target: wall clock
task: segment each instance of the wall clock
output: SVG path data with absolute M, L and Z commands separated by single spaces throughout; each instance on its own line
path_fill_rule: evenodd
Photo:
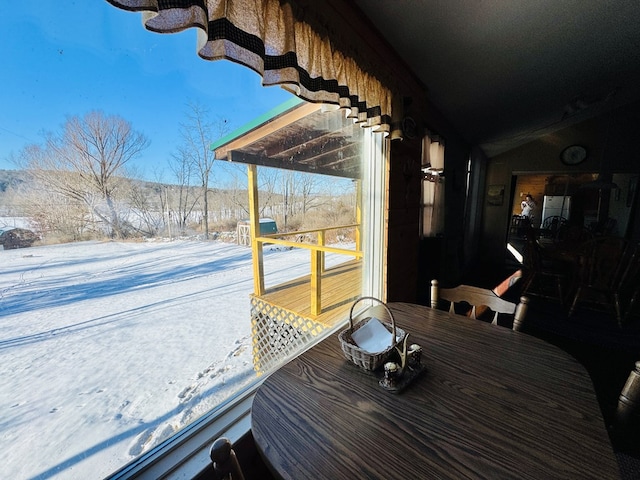
M 561 162 L 567 165 L 576 165 L 581 163 L 586 160 L 587 156 L 587 152 L 586 148 L 580 145 L 571 145 L 563 150 L 560 155 Z
M 414 139 L 417 135 L 417 127 L 416 123 L 414 119 L 410 117 L 405 117 L 402 122 L 402 130 L 404 135 L 409 139 Z

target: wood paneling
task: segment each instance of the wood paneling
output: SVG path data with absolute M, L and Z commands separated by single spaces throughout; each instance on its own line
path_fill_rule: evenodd
M 512 208 L 512 215 L 520 215 L 522 210 L 520 205 L 522 201 L 524 201 L 527 194 L 531 194 L 537 206 L 538 219 L 542 206 L 542 200 L 545 194 L 545 188 L 547 180 L 547 175 L 523 175 L 517 177 Z

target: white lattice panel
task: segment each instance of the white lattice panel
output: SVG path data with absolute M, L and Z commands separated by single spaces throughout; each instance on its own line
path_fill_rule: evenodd
M 270 304 L 252 296 L 251 301 L 251 314 L 254 369 L 260 375 L 275 367 L 287 358 L 298 352 L 308 345 L 326 326 L 287 310 Z

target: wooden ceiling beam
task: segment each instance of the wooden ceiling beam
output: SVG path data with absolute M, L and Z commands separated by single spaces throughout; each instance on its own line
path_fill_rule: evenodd
M 334 129 L 318 128 L 315 126 L 309 128 L 301 127 L 295 130 L 295 134 L 286 133 L 288 134 L 279 141 L 271 143 L 265 150 L 265 153 L 270 156 L 276 155 L 282 153 L 306 148 L 309 145 L 316 145 L 325 142 L 345 141 L 354 142 L 361 141 L 362 133 L 356 129 L 355 134 L 353 128 L 360 128 L 362 127 L 351 125 L 339 127 L 337 125 Z
M 325 135 L 320 137 L 300 143 L 287 142 L 290 144 L 279 147 L 275 145 L 265 150 L 265 154 L 268 156 L 279 156 L 296 155 L 307 150 L 310 150 L 321 153 L 337 150 L 354 142 L 347 137 L 338 137 L 329 135 Z
M 306 117 L 308 115 L 320 110 L 322 106 L 320 104 L 304 103 L 298 107 L 287 112 L 233 140 L 220 147 L 215 149 L 215 159 L 225 159 L 229 151 L 238 150 L 266 137 L 272 134 L 278 130 Z
M 281 158 L 268 157 L 263 155 L 257 155 L 239 151 L 229 151 L 226 158 L 231 162 L 249 164 L 296 171 L 334 176 L 344 178 L 351 178 L 355 179 L 359 178 L 359 163 L 356 165 L 351 165 L 347 168 L 328 168 L 324 166 L 317 166 L 313 164 L 301 163 L 295 160 L 289 160 Z
M 324 146 L 318 146 L 312 147 L 306 146 L 306 148 L 296 151 L 278 153 L 277 155 L 266 155 L 273 158 L 287 158 L 300 163 L 311 164 L 317 163 L 319 158 L 331 158 L 339 161 L 342 159 L 356 155 L 359 149 L 358 145 L 352 144 L 343 144 L 337 143 L 329 148 L 324 148 Z
M 346 166 L 356 162 L 359 166 L 360 162 L 360 152 L 358 146 L 349 146 L 337 151 L 329 152 L 315 156 L 313 159 L 301 160 L 296 158 L 300 163 L 311 164 L 315 165 L 317 167 L 330 167 L 335 168 L 336 165 L 345 164 L 344 168 L 349 168 Z

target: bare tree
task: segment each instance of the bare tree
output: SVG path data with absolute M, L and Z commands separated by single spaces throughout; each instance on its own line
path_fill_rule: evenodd
M 132 216 L 137 218 L 137 230 L 142 234 L 148 236 L 155 236 L 160 229 L 163 219 L 163 210 L 158 211 L 158 205 L 153 204 L 153 198 L 140 182 L 132 183 L 129 195 L 129 202 L 131 206 Z
M 203 201 L 203 215 L 205 234 L 205 238 L 209 239 L 209 211 L 208 192 L 212 174 L 212 170 L 215 158 L 214 153 L 210 148 L 210 143 L 228 133 L 229 127 L 227 120 L 221 118 L 214 122 L 208 120 L 209 110 L 191 101 L 187 106 L 186 122 L 180 125 L 183 145 L 180 150 L 183 157 L 195 166 Z
M 31 227 L 38 232 L 50 242 L 65 241 L 76 241 L 91 238 L 94 232 L 86 206 L 80 202 L 73 200 L 66 196 L 50 191 L 37 180 L 33 179 L 28 184 L 22 185 L 19 189 L 19 195 L 23 203 L 21 214 L 31 219 Z
M 220 194 L 220 203 L 218 208 L 222 219 L 224 215 L 223 212 L 227 209 L 237 212 L 236 219 L 245 219 L 249 217 L 248 194 L 247 190 L 248 184 L 247 165 L 227 162 L 220 162 L 218 167 L 226 178 L 223 188 Z
M 169 214 L 171 209 L 175 209 L 175 214 L 177 225 L 183 233 L 186 230 L 188 221 L 194 210 L 200 198 L 196 191 L 191 186 L 195 176 L 197 179 L 197 165 L 193 160 L 193 156 L 189 147 L 182 147 L 179 148 L 177 153 L 172 154 L 172 158 L 170 161 L 170 168 L 173 173 L 177 183 L 171 190 L 175 188 L 177 195 L 177 200 L 170 202 L 168 192 L 165 196 L 167 202 L 166 209 Z
M 125 166 L 148 146 L 149 142 L 144 135 L 133 130 L 129 122 L 118 116 L 110 116 L 98 111 L 93 111 L 81 118 L 77 116 L 68 117 L 61 132 L 46 136 L 45 150 L 36 145 L 27 146 L 22 155 L 23 166 L 52 191 L 73 201 L 81 202 L 110 230 L 110 234 L 119 238 L 126 236 L 126 226 L 118 210 L 116 203 L 119 193 L 124 195 L 128 185 Z
M 265 215 L 274 215 L 283 212 L 283 206 L 282 193 L 278 191 L 278 185 L 281 181 L 282 176 L 284 171 L 273 168 L 267 168 L 263 167 L 258 170 L 258 189 L 260 193 L 259 197 L 259 214 L 261 217 Z
M 319 180 L 317 175 L 307 174 L 302 173 L 297 176 L 297 180 L 300 208 L 303 219 L 307 212 L 315 206 L 318 198 L 318 192 L 317 192 Z

